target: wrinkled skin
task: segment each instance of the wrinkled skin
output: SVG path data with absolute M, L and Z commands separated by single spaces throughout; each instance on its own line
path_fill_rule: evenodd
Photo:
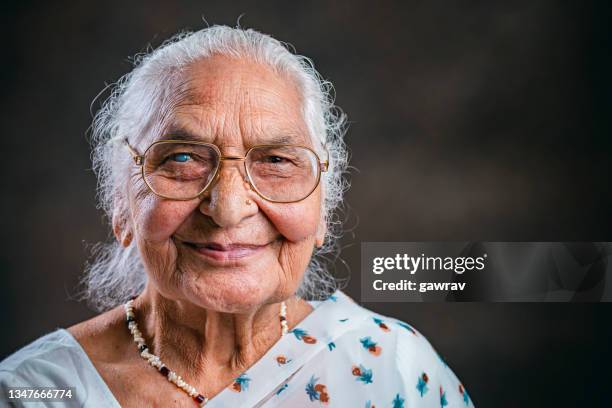
M 155 195 L 144 184 L 137 165 L 131 169 L 129 185 L 129 217 L 114 217 L 113 226 L 116 238 L 124 245 L 137 244 L 149 278 L 146 289 L 135 301 L 139 326 L 152 350 L 187 381 L 211 398 L 263 355 L 280 337 L 279 302 L 287 300 L 289 325 L 293 326 L 313 310 L 305 301 L 293 297 L 316 246 L 322 245 L 326 230 L 321 210 L 322 196 L 320 185 L 308 198 L 296 203 L 283 204 L 267 202 L 250 189 L 246 181 L 242 161 L 225 161 L 221 167 L 219 177 L 203 196 L 189 201 L 168 200 Z M 303 118 L 301 97 L 292 80 L 250 60 L 213 56 L 192 64 L 183 75 L 189 90 L 174 102 L 165 131 L 158 139 L 174 134 L 216 144 L 224 155 L 243 155 L 251 145 L 280 142 L 310 146 L 315 149 Z M 191 406 L 191 400 L 162 378 L 138 356 L 130 335 L 125 327 L 122 307 L 115 309 L 69 329 L 82 345 L 122 406 L 137 406 L 142 403 L 167 405 L 171 400 L 177 406 Z M 146 140 L 133 146 L 142 153 L 153 140 Z M 129 393 L 124 382 L 130 383 Z

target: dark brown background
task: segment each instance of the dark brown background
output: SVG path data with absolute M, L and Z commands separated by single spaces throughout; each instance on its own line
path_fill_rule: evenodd
M 359 242 L 366 241 L 484 240 L 495 241 L 610 241 L 612 195 L 609 186 L 611 79 L 610 10 L 601 2 L 395 2 L 279 2 L 214 1 L 173 2 L 147 1 L 65 2 L 24 1 L 3 3 L 2 126 L 2 236 L 0 306 L 3 328 L 0 343 L 0 358 L 57 326 L 65 327 L 94 314 L 70 298 L 88 255 L 87 245 L 107 239 L 107 230 L 95 205 L 95 179 L 90 169 L 89 149 L 85 134 L 91 120 L 89 104 L 102 87 L 130 69 L 128 57 L 184 28 L 203 28 L 202 15 L 211 23 L 234 24 L 242 12 L 241 25 L 255 28 L 295 45 L 298 51 L 313 58 L 322 74 L 336 85 L 338 102 L 352 121 L 347 141 L 352 151 L 352 188 L 347 197 L 345 249 L 335 272 L 341 277 L 353 272 L 347 293 L 359 296 Z M 478 407 L 602 406 L 609 404 L 611 304 L 448 304 L 367 304 L 371 309 L 409 321 L 424 332 L 462 379 Z

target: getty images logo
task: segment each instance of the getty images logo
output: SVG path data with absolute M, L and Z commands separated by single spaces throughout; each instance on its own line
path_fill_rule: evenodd
M 457 274 L 462 274 L 466 271 L 476 270 L 480 271 L 484 269 L 487 257 L 486 253 L 479 257 L 434 257 L 422 255 L 415 257 L 405 254 L 397 254 L 393 257 L 377 257 L 373 258 L 373 263 L 372 272 L 377 275 L 389 270 L 400 270 L 409 272 L 411 275 L 420 270 L 452 271 Z

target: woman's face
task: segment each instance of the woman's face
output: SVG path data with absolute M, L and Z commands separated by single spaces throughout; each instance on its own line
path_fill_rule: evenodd
M 308 198 L 296 203 L 270 203 L 249 189 L 242 161 L 223 161 L 219 170 L 219 177 L 202 197 L 188 201 L 167 200 L 154 194 L 144 185 L 137 168 L 133 169 L 130 184 L 131 219 L 126 226 L 136 241 L 152 285 L 165 297 L 188 301 L 202 307 L 225 312 L 242 312 L 261 304 L 279 301 L 292 295 L 297 289 L 315 246 L 322 244 L 325 229 L 321 214 L 321 192 L 319 186 Z M 190 92 L 174 105 L 165 136 L 174 134 L 217 145 L 223 155 L 244 155 L 251 145 L 272 143 L 283 137 L 285 142 L 313 147 L 302 114 L 302 102 L 297 88 L 290 80 L 277 74 L 267 67 L 250 61 L 213 56 L 193 64 L 185 73 Z M 147 147 L 144 143 L 137 148 L 143 152 Z

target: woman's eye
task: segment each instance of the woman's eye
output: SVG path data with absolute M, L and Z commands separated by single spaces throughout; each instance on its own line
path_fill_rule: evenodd
M 264 162 L 275 164 L 283 163 L 284 162 L 288 160 L 284 158 L 279 156 L 266 156 L 264 160 Z
M 183 163 L 188 161 L 191 157 L 189 154 L 185 153 L 177 153 L 170 156 L 170 160 L 174 160 L 172 161 Z

